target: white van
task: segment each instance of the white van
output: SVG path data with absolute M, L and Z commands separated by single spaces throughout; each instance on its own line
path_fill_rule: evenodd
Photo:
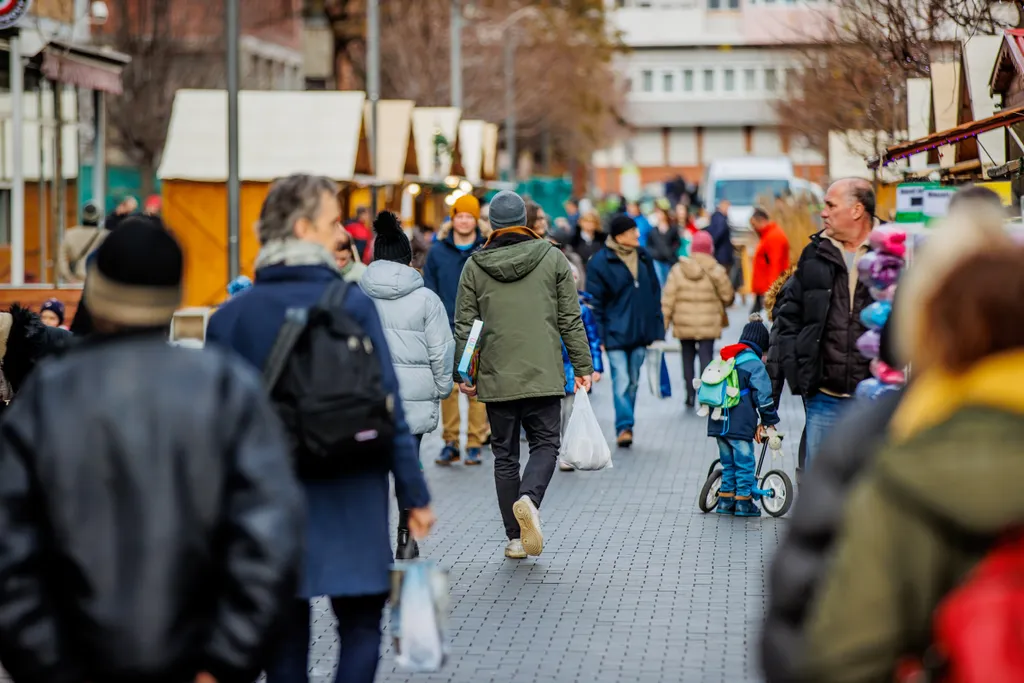
M 736 233 L 752 232 L 749 223 L 753 211 L 759 200 L 786 194 L 794 191 L 794 170 L 791 161 L 784 157 L 767 158 L 743 157 L 712 161 L 706 172 L 703 189 L 704 205 L 709 214 L 714 212 L 718 203 L 723 199 L 728 199 L 731 205 L 728 214 L 729 224 Z

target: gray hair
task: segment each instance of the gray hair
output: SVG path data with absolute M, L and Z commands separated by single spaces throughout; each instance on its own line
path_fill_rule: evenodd
M 315 220 L 324 192 L 335 196 L 338 192 L 338 186 L 328 177 L 305 174 L 295 174 L 275 181 L 263 203 L 257 225 L 257 233 L 261 244 L 265 244 L 269 241 L 287 239 L 294 236 L 294 224 L 302 218 Z

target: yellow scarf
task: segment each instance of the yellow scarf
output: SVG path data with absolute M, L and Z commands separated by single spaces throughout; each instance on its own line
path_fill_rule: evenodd
M 637 247 L 625 246 L 615 241 L 613 237 L 609 236 L 606 241 L 606 246 L 612 250 L 620 259 L 624 263 L 635 281 L 638 277 L 639 261 Z
M 938 369 L 923 374 L 911 382 L 893 418 L 890 429 L 894 441 L 902 442 L 927 429 L 938 425 L 966 406 L 981 406 L 1024 415 L 1024 397 L 1019 390 L 1024 382 L 1024 350 L 1012 350 L 985 358 L 961 374 L 954 374 Z

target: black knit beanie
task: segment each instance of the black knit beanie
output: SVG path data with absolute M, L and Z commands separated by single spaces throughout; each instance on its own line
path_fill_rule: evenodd
M 397 216 L 389 211 L 381 211 L 377 216 L 373 225 L 376 236 L 373 245 L 373 260 L 383 260 L 395 262 L 404 265 L 410 265 L 412 260 L 412 251 L 410 242 L 403 229 Z
M 763 323 L 760 314 L 753 314 L 749 317 L 749 321 L 744 327 L 740 336 L 739 342 L 748 346 L 759 356 L 763 356 L 768 349 L 770 342 L 769 331 Z
M 85 299 L 92 316 L 126 327 L 156 327 L 169 324 L 181 301 L 182 291 L 183 253 L 175 238 L 157 222 L 144 217 L 133 217 L 125 219 L 118 230 L 110 233 L 97 250 L 89 265 L 85 290 Z
M 610 222 L 609 231 L 611 236 L 615 237 L 636 228 L 637 226 L 634 219 L 625 213 L 621 213 L 614 216 Z

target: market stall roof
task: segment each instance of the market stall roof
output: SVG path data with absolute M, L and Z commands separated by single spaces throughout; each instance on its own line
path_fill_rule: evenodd
M 338 181 L 352 181 L 357 174 L 372 173 L 363 127 L 364 93 L 356 91 L 312 91 L 306 92 L 244 91 L 239 93 L 239 174 L 242 181 L 269 181 L 297 172 L 323 175 Z M 162 180 L 187 180 L 209 182 L 226 182 L 228 174 L 227 153 L 227 93 L 223 90 L 181 90 L 176 93 L 158 177 Z
M 888 147 L 882 155 L 868 160 L 869 167 L 874 168 L 892 163 L 903 158 L 938 147 L 951 144 L 974 137 L 985 132 L 1024 122 L 1024 106 L 1005 110 L 989 117 L 966 123 L 913 140 Z
M 416 154 L 412 139 L 412 116 L 415 105 L 412 100 L 379 100 L 377 116 L 381 132 L 377 139 L 376 163 L 374 165 L 376 176 L 381 183 L 391 185 L 401 183 L 406 174 L 418 175 Z M 372 128 L 371 105 L 368 101 L 364 109 L 364 124 L 367 136 L 371 135 Z
M 413 112 L 413 131 L 419 174 L 425 177 L 443 178 L 455 171 L 453 167 L 458 155 L 458 138 L 461 109 L 452 107 L 416 107 Z M 435 136 L 439 133 L 450 147 L 449 152 L 438 153 Z
M 57 40 L 50 40 L 42 44 L 38 43 L 25 51 L 33 55 L 29 61 L 29 66 L 38 70 L 48 79 L 61 83 L 113 94 L 121 94 L 123 89 L 122 82 L 122 70 L 132 61 L 130 56 L 108 48 L 100 48 Z

